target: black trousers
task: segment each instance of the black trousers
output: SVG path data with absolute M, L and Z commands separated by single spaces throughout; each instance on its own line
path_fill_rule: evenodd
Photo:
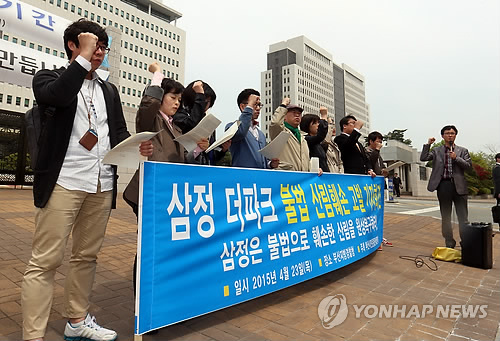
M 442 234 L 445 240 L 446 247 L 454 248 L 456 244 L 453 234 L 451 219 L 452 208 L 452 204 L 454 204 L 459 224 L 459 230 L 460 238 L 463 239 L 465 225 L 467 222 L 468 218 L 467 195 L 459 195 L 456 190 L 454 182 L 450 179 L 448 180 L 442 180 L 437 188 L 437 192 L 442 220 Z

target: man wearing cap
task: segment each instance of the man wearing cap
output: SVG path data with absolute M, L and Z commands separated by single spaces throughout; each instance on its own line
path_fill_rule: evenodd
M 279 164 L 278 169 L 282 170 L 301 171 L 310 171 L 310 167 L 309 150 L 307 142 L 300 132 L 299 126 L 301 121 L 303 109 L 296 105 L 290 105 L 290 98 L 284 98 L 281 105 L 276 109 L 271 119 L 271 123 L 269 129 L 270 135 L 272 140 L 278 136 L 283 131 L 291 135 L 290 136 L 285 147 L 279 157 Z
M 358 120 L 352 115 L 347 115 L 340 120 L 339 125 L 342 131 L 342 133 L 333 140 L 338 146 L 340 150 L 342 159 L 344 166 L 344 173 L 349 174 L 367 174 L 375 177 L 376 175 L 365 152 L 363 145 L 358 140 L 361 135 L 359 130 L 363 127 L 363 122 Z

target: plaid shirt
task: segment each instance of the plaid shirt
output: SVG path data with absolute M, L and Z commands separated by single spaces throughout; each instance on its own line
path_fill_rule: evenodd
M 445 156 L 444 158 L 445 162 L 443 176 L 444 179 L 448 179 L 452 178 L 453 171 L 452 170 L 452 160 L 450 154 L 450 153 L 452 150 L 447 146 L 445 146 Z

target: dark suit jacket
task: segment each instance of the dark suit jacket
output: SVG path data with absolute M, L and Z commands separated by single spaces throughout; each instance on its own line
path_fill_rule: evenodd
M 195 127 L 206 115 L 205 110 L 207 103 L 204 94 L 196 93 L 195 96 L 195 102 L 193 108 L 188 108 L 181 105 L 179 109 L 173 117 L 174 124 L 180 128 L 183 134 L 185 134 Z M 196 160 L 189 159 L 189 163 L 197 163 L 205 165 L 214 165 L 225 156 L 226 152 L 222 152 L 220 147 L 218 147 L 208 153 L 202 152 L 200 157 Z M 209 138 L 209 144 L 211 145 L 216 139 L 215 131 Z
M 33 187 L 34 203 L 36 207 L 44 207 L 49 199 L 57 181 L 67 151 L 77 107 L 77 96 L 88 73 L 78 62 L 74 61 L 66 68 L 61 68 L 55 71 L 61 76 L 58 77 L 52 70 L 41 70 L 33 77 L 33 91 L 38 105 L 56 107 L 54 116 L 43 118 L 44 126 L 40 135 L 38 156 L 34 171 L 34 183 Z M 108 119 L 110 144 L 112 148 L 130 135 L 127 129 L 118 92 L 115 86 L 111 84 L 114 94 L 109 93 L 108 88 L 100 82 L 105 99 Z M 116 203 L 117 176 L 115 166 L 114 170 L 115 176 L 114 183 L 113 208 Z
M 365 148 L 357 141 L 361 135 L 358 131 L 354 130 L 350 135 L 342 134 L 334 138 L 334 142 L 338 145 L 341 153 L 341 158 L 343 162 L 344 166 L 344 173 L 349 174 L 367 174 L 369 169 L 372 169 L 369 161 L 365 153 Z
M 383 173 L 384 166 L 382 157 L 380 155 L 380 150 L 369 148 L 371 147 L 365 147 L 365 153 L 370 162 L 371 168 L 377 175 L 382 175 Z
M 318 157 L 319 161 L 319 165 L 321 169 L 325 172 L 330 172 L 327 161 L 326 152 L 321 143 L 323 142 L 328 132 L 328 123 L 326 120 L 320 119 L 317 133 L 315 136 L 307 135 L 306 134 L 305 138 L 308 144 L 309 150 L 309 154 L 310 158 L 314 157 Z
M 445 146 L 443 145 L 435 148 L 430 151 L 430 144 L 424 144 L 420 159 L 422 161 L 433 161 L 433 166 L 427 189 L 431 192 L 437 189 L 441 181 L 444 172 L 445 156 Z M 465 147 L 455 146 L 456 159 L 452 162 L 452 177 L 456 190 L 459 195 L 467 195 L 468 193 L 467 183 L 464 174 L 465 170 L 472 167 L 472 162 L 468 151 Z
M 150 86 L 145 91 L 140 104 L 136 117 L 136 133 L 147 131 L 155 132 L 162 131 L 152 139 L 153 147 L 153 153 L 147 160 L 154 161 L 184 163 L 185 159 L 185 148 L 173 139 L 182 135 L 181 129 L 176 126 L 171 127 L 165 120 L 159 111 L 163 94 L 163 89 L 158 86 Z M 124 199 L 137 205 L 139 196 L 139 170 L 137 170 L 125 190 L 123 194 Z
M 494 194 L 495 198 L 499 199 L 498 198 L 499 193 L 500 195 L 500 164 L 496 164 L 493 168 L 492 173 L 494 184 L 494 189 L 495 187 Z

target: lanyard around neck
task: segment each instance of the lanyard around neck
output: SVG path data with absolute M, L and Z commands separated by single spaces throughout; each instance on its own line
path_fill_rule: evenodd
M 92 89 L 91 93 L 89 90 L 90 98 L 90 106 L 88 105 L 86 100 L 81 90 L 80 91 L 81 96 L 83 100 L 87 113 L 89 124 L 89 130 L 91 130 L 91 114 L 90 116 L 91 109 L 97 119 L 97 116 L 93 102 L 93 99 L 95 87 L 95 81 L 92 81 Z M 94 132 L 97 133 L 97 131 Z

